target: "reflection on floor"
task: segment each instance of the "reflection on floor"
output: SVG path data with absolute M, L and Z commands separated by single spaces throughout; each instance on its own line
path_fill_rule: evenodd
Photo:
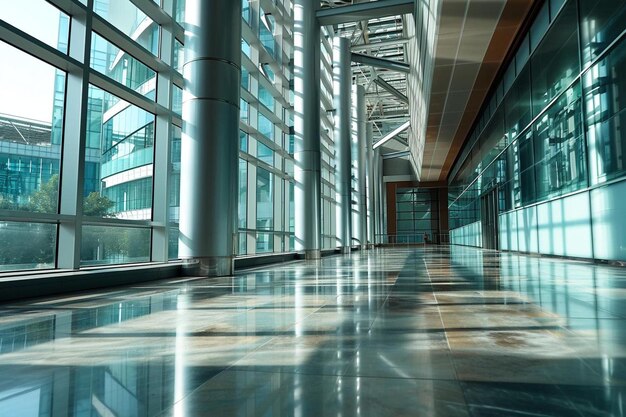
M 22 417 L 39 416 L 411 416 L 622 416 L 626 414 L 626 269 L 569 261 L 505 254 L 458 247 L 428 248 L 380 249 L 327 258 L 317 263 L 296 262 L 244 272 L 233 278 L 175 280 L 134 287 L 0 306 L 0 416 Z

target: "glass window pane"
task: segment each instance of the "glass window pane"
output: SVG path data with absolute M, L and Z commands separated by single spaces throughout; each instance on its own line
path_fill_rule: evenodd
M 273 175 L 268 171 L 261 168 L 257 168 L 257 187 L 256 192 L 257 216 L 256 229 L 273 230 Z
M 244 152 L 247 152 L 248 148 L 248 136 L 245 132 L 240 130 L 239 136 L 240 140 L 240 144 L 239 149 Z
M 400 220 L 412 220 L 413 218 L 413 212 L 397 212 L 397 219 Z
M 508 141 L 510 142 L 516 139 L 518 134 L 527 127 L 531 120 L 531 102 L 530 79 L 530 67 L 528 64 L 517 78 L 508 93 L 504 101 L 506 130 Z
M 274 126 L 272 122 L 265 116 L 259 112 L 258 115 L 258 121 L 257 119 L 258 124 L 257 128 L 260 133 L 270 140 L 273 140 L 274 132 Z
M 294 233 L 295 229 L 295 207 L 294 200 L 295 186 L 293 182 L 289 182 L 289 187 L 288 185 L 289 193 L 289 232 Z M 293 244 L 291 247 L 293 248 Z
M 66 77 L 65 73 L 7 44 L 0 42 L 0 55 L 4 61 L 12 65 L 0 65 L 0 156 L 0 208 L 4 209 L 56 213 L 58 204 L 58 193 Z
M 575 78 L 578 74 L 580 69 L 578 54 L 578 38 L 576 6 L 576 2 L 571 1 L 565 7 L 531 58 L 532 70 L 533 114 L 538 115 L 550 101 L 563 91 Z
M 178 246 L 179 228 L 178 230 L 180 215 L 179 216 L 180 196 L 180 180 L 181 158 L 181 128 L 177 126 L 173 126 L 173 132 L 172 139 L 170 143 L 170 162 L 169 195 L 168 197 L 170 210 L 168 223 L 170 228 L 169 235 L 168 255 L 170 259 L 174 259 L 178 258 Z
M 13 270 L 30 269 L 47 269 L 54 268 L 55 264 L 56 243 L 57 233 L 57 226 L 53 224 L 30 223 L 24 222 L 0 222 L 0 272 Z
M 247 253 L 247 232 L 241 232 L 239 233 L 238 234 L 238 250 L 237 255 L 246 255 Z
M 18 1 L 3 1 L 0 10 L 0 19 L 8 23 L 64 53 L 67 53 L 70 22 L 70 17 L 44 0 L 20 0 Z M 8 62 L 12 62 L 6 60 L 3 54 L 3 61 Z
M 563 5 L 565 4 L 566 0 L 550 0 L 550 13 L 551 21 L 554 21 Z
M 115 96 L 94 86 L 90 86 L 88 108 L 88 133 L 85 166 L 85 198 L 83 208 L 85 216 L 115 217 L 123 219 L 148 220 L 152 218 L 152 180 L 154 145 L 154 115 L 121 100 Z
M 626 43 L 622 42 L 605 58 L 597 63 L 584 73 L 583 80 L 587 136 L 590 155 L 590 175 L 592 183 L 598 183 L 618 177 L 626 172 L 626 133 L 623 129 L 626 125 Z
M 266 253 L 273 252 L 273 235 L 269 233 L 256 233 L 256 253 Z
M 251 48 L 249 44 L 244 40 L 242 39 L 241 43 L 242 45 L 242 51 L 249 59 L 251 52 Z
M 246 21 L 249 25 L 250 23 L 251 15 L 250 4 L 248 0 L 242 0 L 242 16 L 245 22 Z
M 146 262 L 150 261 L 150 250 L 151 230 L 147 228 L 115 227 L 107 226 L 85 225 L 82 228 L 81 257 L 81 266 L 101 265 Z
M 159 26 L 147 16 L 129 0 L 94 0 L 94 11 L 109 22 L 116 28 L 153 54 L 158 55 L 159 31 Z
M 249 90 L 250 80 L 250 75 L 248 70 L 244 67 L 242 67 L 241 70 L 241 85 L 245 90 Z
M 273 15 L 264 13 L 261 9 L 261 21 L 259 25 L 259 39 L 262 45 L 269 54 L 271 56 L 275 58 L 279 57 L 277 45 L 273 37 L 272 31 L 273 23 Z
M 516 74 L 519 74 L 521 70 L 527 63 L 530 55 L 530 44 L 529 35 L 526 36 L 520 45 L 515 57 L 515 68 Z
M 413 232 L 413 220 L 398 220 L 397 223 L 397 230 L 399 233 L 406 232 Z
M 240 120 L 248 125 L 249 121 L 249 115 L 248 102 L 242 99 L 240 99 Z
M 547 30 L 549 25 L 549 2 L 545 2 L 544 6 L 542 8 L 536 17 L 531 27 L 530 32 L 530 43 L 531 51 L 533 51 L 541 41 Z
M 175 38 L 174 45 L 173 66 L 177 71 L 181 73 L 183 72 L 184 58 L 184 48 L 183 44 L 176 39 Z
M 274 99 L 269 90 L 268 90 L 264 87 L 261 85 L 259 85 L 258 92 L 258 98 L 261 103 L 262 104 L 270 110 L 273 110 L 274 106 Z
M 239 192 L 238 215 L 238 228 L 247 228 L 247 194 L 248 190 L 247 183 L 247 171 L 248 163 L 243 159 L 239 159 Z
M 535 172 L 537 184 L 537 196 L 538 200 L 555 196 L 580 189 L 586 185 L 586 168 L 584 139 L 582 133 L 579 84 L 576 84 L 562 95 L 559 99 L 535 124 L 535 141 L 534 145 L 535 159 Z
M 270 165 L 274 165 L 274 151 L 265 145 L 260 142 L 257 142 L 257 158 L 266 163 Z
M 532 132 L 530 132 L 519 142 L 519 159 L 520 163 L 519 165 L 521 184 L 520 182 L 522 204 L 525 205 L 536 201 L 535 181 L 534 160 L 533 149 Z
M 175 85 L 173 85 L 172 94 L 172 111 L 179 115 L 182 115 L 182 104 L 183 90 L 179 87 Z
M 181 25 L 184 25 L 185 13 L 185 0 L 175 0 L 176 4 L 175 9 L 175 21 Z
M 433 226 L 432 222 L 429 218 L 425 220 L 416 220 L 414 223 L 414 229 L 416 233 L 418 233 L 432 230 Z
M 94 32 L 92 38 L 90 67 L 97 71 L 153 100 L 155 99 L 156 83 L 156 73 L 144 64 L 116 46 L 98 34 Z
M 624 29 L 624 23 L 626 20 L 626 8 L 623 1 L 611 0 L 580 0 L 580 19 L 582 50 L 582 57 L 585 64 L 589 63 L 599 55 Z

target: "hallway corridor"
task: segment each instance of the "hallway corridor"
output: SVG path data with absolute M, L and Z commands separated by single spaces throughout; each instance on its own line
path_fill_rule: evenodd
M 329 257 L 317 263 L 300 261 L 239 272 L 234 278 L 204 278 L 166 281 L 0 306 L 0 417 L 59 416 L 377 416 L 623 416 L 626 412 L 626 269 L 565 260 L 524 256 L 461 247 L 381 249 Z

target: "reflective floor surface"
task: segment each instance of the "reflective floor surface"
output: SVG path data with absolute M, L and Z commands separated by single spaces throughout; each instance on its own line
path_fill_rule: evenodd
M 626 269 L 580 262 L 506 254 L 460 247 L 444 248 L 430 247 L 374 250 L 326 258 L 319 262 L 294 262 L 237 273 L 236 278 L 168 280 L 137 286 L 0 306 L 0 417 L 77 416 L 377 416 L 626 416 Z

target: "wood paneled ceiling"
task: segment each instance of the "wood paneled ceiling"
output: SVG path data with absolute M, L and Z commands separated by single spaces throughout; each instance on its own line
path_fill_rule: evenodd
M 435 68 L 429 107 L 429 112 L 423 161 L 420 181 L 441 181 L 446 180 L 453 164 L 468 134 L 509 49 L 512 45 L 535 0 L 442 0 L 441 13 L 435 55 Z

